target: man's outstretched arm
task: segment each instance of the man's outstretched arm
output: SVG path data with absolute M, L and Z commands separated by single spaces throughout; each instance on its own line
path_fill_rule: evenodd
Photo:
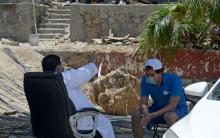
M 79 87 L 83 84 L 87 82 L 98 73 L 98 69 L 94 62 L 94 58 L 93 56 L 91 60 L 91 56 L 88 61 L 89 63 L 77 69 L 73 69 L 67 70 L 62 73 L 64 78 L 64 81 L 67 87 L 70 88 L 74 88 Z

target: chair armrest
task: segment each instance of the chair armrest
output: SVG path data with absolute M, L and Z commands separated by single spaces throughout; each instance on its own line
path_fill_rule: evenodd
M 82 108 L 82 109 L 77 111 L 77 113 L 81 112 L 92 111 L 99 113 L 101 112 L 97 109 L 95 108 Z
M 99 110 L 98 110 L 94 108 L 85 108 L 81 109 L 82 110 L 75 112 L 77 113 L 69 117 L 70 128 L 72 129 L 73 133 L 74 136 L 77 137 L 90 138 L 95 136 L 97 128 L 98 122 L 98 115 L 100 114 Z M 87 134 L 83 134 L 78 132 L 77 129 L 77 121 L 81 118 L 86 116 L 90 116 L 94 118 L 94 123 L 92 132 L 91 132 Z

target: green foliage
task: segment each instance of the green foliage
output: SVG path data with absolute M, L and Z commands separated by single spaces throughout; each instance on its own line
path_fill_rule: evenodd
M 165 5 L 162 9 L 155 12 L 149 17 L 147 19 L 145 22 L 144 30 L 142 31 L 140 39 L 140 48 L 143 55 L 148 56 L 154 56 L 162 48 L 166 48 L 168 51 L 169 58 L 173 58 L 175 56 L 174 49 L 177 47 L 181 47 L 188 43 L 201 43 L 205 41 L 209 35 L 211 30 L 213 30 L 213 25 L 220 26 L 220 0 L 182 0 L 181 3 L 174 3 Z
M 200 20 L 205 18 L 207 6 L 207 0 L 183 0 L 183 4 L 187 6 L 188 10 L 188 15 L 189 13 L 191 17 L 194 21 L 196 20 Z
M 186 15 L 186 8 L 187 7 L 182 4 L 178 3 L 179 4 L 171 4 L 167 5 L 162 9 L 154 13 L 149 17 L 147 19 L 145 24 L 145 28 L 141 35 L 140 46 L 143 52 L 143 54 L 148 54 L 148 56 L 152 56 L 156 54 L 161 47 L 167 48 L 168 46 L 171 51 L 172 51 L 172 49 L 179 45 L 181 41 L 187 37 L 189 37 L 189 32 L 191 31 L 192 25 L 191 23 L 184 19 Z

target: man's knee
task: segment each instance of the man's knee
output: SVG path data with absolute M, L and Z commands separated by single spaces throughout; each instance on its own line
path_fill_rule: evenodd
M 178 121 L 178 117 L 176 113 L 174 112 L 169 112 L 164 114 L 164 118 L 166 122 L 168 125 L 171 124 L 176 123 L 174 122 Z
M 132 120 L 140 120 L 141 116 L 141 113 L 139 109 L 137 109 L 133 111 L 131 115 L 132 115 Z

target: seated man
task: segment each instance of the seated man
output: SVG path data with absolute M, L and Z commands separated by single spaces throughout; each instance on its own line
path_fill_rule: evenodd
M 93 62 L 94 58 L 90 58 L 90 63 L 85 65 L 78 69 L 76 69 L 64 70 L 64 68 L 61 61 L 59 56 L 50 54 L 43 58 L 42 63 L 42 67 L 44 72 L 54 72 L 55 74 L 62 73 L 62 74 L 64 81 L 68 94 L 69 97 L 75 106 L 76 110 L 79 110 L 83 108 L 90 108 L 94 106 L 89 102 L 89 101 L 85 94 L 80 88 L 81 85 L 87 82 L 93 77 L 96 75 L 98 70 L 96 66 Z M 110 122 L 105 116 L 100 114 L 97 129 L 100 134 L 101 134 L 103 138 L 114 138 L 114 134 L 112 126 Z M 78 122 L 77 126 L 78 130 L 91 130 L 93 127 L 93 121 L 92 117 L 87 116 L 78 120 Z
M 167 124 L 169 127 L 188 113 L 188 110 L 186 102 L 183 88 L 181 80 L 177 75 L 173 74 L 163 73 L 163 68 L 160 60 L 155 58 L 151 58 L 146 60 L 144 65 L 145 69 L 145 74 L 142 79 L 141 82 L 140 94 L 141 94 L 140 108 L 135 111 L 132 116 L 132 125 L 133 133 L 135 138 L 143 138 L 144 132 L 144 127 L 151 128 L 155 124 L 159 123 L 163 124 Z M 152 106 L 149 106 L 149 95 L 153 98 L 153 102 Z

